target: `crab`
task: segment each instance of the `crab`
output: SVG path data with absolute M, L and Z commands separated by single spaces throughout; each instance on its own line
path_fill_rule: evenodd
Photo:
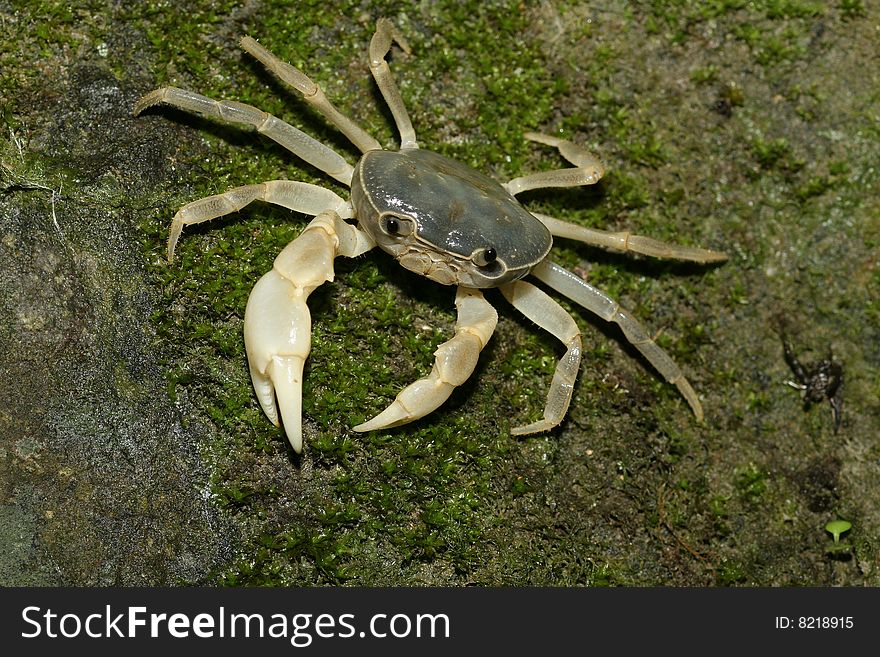
M 801 391 L 805 410 L 815 403 L 828 399 L 831 407 L 835 435 L 839 430 L 842 420 L 843 400 L 842 390 L 844 378 L 843 364 L 835 360 L 830 345 L 828 349 L 828 357 L 816 363 L 802 364 L 796 355 L 786 334 L 784 322 L 780 319 L 778 329 L 783 345 L 783 356 L 795 376 L 796 381 L 785 381 L 787 385 Z
M 184 227 L 218 218 L 259 200 L 314 217 L 297 237 L 283 249 L 249 295 L 244 320 L 244 337 L 251 379 L 259 403 L 271 423 L 282 426 L 295 453 L 303 448 L 302 413 L 303 368 L 311 347 L 311 318 L 306 298 L 319 286 L 334 279 L 334 258 L 341 256 L 355 258 L 377 247 L 391 255 L 401 266 L 440 284 L 454 286 L 457 315 L 453 337 L 439 346 L 431 373 L 404 388 L 384 411 L 352 429 L 361 433 L 403 425 L 435 411 L 472 373 L 497 324 L 497 313 L 481 291 L 495 287 L 514 308 L 560 340 L 565 349 L 551 381 L 542 418 L 511 429 L 511 434 L 524 435 L 548 431 L 561 423 L 568 410 L 581 359 L 581 332 L 571 315 L 541 288 L 522 279 L 528 275 L 603 319 L 618 324 L 625 337 L 659 373 L 681 392 L 699 422 L 704 418 L 701 402 L 680 368 L 631 314 L 605 293 L 547 258 L 555 236 L 606 249 L 701 263 L 719 263 L 727 258 L 719 251 L 669 244 L 627 232 L 609 232 L 583 227 L 527 210 L 515 197 L 531 189 L 593 185 L 603 177 L 604 169 L 598 158 L 570 140 L 529 131 L 524 138 L 556 149 L 573 167 L 530 174 L 501 183 L 464 164 L 418 146 L 413 126 L 386 60 L 394 42 L 409 54 L 407 43 L 389 19 L 380 18 L 369 45 L 369 68 L 401 136 L 398 150 L 383 150 L 379 142 L 336 108 L 316 83 L 296 68 L 278 59 L 249 35 L 241 38 L 241 47 L 344 134 L 362 154 L 354 167 L 336 152 L 286 122 L 255 107 L 234 101 L 218 100 L 175 87 L 163 87 L 146 94 L 135 104 L 134 115 L 159 104 L 258 131 L 351 190 L 350 201 L 321 186 L 290 180 L 274 180 L 243 186 L 186 204 L 173 216 L 166 250 L 170 263 Z

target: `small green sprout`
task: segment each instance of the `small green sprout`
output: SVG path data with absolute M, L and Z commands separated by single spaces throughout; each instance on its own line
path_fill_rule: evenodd
M 852 525 L 849 521 L 843 520 L 835 520 L 826 524 L 825 529 L 832 534 L 833 538 L 835 544 L 839 543 L 840 535 L 845 532 L 851 529 Z

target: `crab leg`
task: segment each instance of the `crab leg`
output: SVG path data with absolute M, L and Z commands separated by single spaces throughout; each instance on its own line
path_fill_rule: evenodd
M 582 346 L 580 332 L 573 318 L 556 302 L 540 289 L 529 283 L 522 281 L 516 281 L 500 288 L 503 295 L 514 307 L 538 325 L 560 339 L 567 348 L 565 355 L 559 361 L 551 383 L 542 419 L 538 421 L 511 429 L 511 433 L 515 435 L 531 434 L 549 430 L 558 425 L 565 416 L 571 400 L 574 384 L 579 370 Z
M 167 255 L 169 262 L 173 260 L 175 248 L 184 226 L 191 225 L 211 220 L 239 210 L 257 199 L 312 216 L 331 209 L 344 218 L 351 217 L 352 209 L 349 203 L 330 190 L 314 185 L 297 181 L 275 180 L 235 188 L 220 194 L 200 199 L 185 205 L 174 215 L 169 233 Z
M 274 262 L 272 269 L 259 280 L 249 297 L 245 315 L 244 337 L 252 382 L 260 404 L 270 421 L 279 426 L 279 413 L 291 445 L 298 454 L 302 448 L 302 371 L 311 347 L 311 318 L 306 301 L 309 294 L 326 281 L 332 281 L 334 276 L 333 261 L 338 254 L 354 258 L 376 246 L 370 236 L 342 220 L 334 211 L 326 211 L 315 217 L 297 238 L 285 247 Z
M 533 189 L 553 187 L 568 187 L 594 184 L 600 180 L 604 174 L 604 168 L 598 158 L 581 147 L 569 141 L 540 133 L 527 132 L 524 136 L 529 140 L 556 147 L 565 158 L 576 167 L 536 173 L 512 179 L 503 186 L 513 195 Z
M 538 132 L 526 132 L 523 136 L 527 140 L 546 145 L 556 148 L 564 158 L 577 167 L 596 166 L 602 167 L 597 157 L 582 147 L 568 140 Z
M 289 151 L 346 185 L 350 185 L 354 169 L 339 154 L 298 129 L 272 115 L 252 106 L 234 101 L 218 101 L 194 92 L 172 87 L 164 87 L 153 91 L 142 97 L 135 105 L 134 116 L 138 115 L 146 109 L 157 104 L 166 104 L 196 115 L 218 119 L 233 124 L 248 125 L 275 141 Z
M 575 302 L 606 320 L 618 324 L 628 340 L 668 382 L 675 385 L 690 405 L 698 421 L 703 421 L 703 411 L 697 395 L 679 368 L 667 353 L 660 348 L 637 321 L 615 301 L 600 290 L 590 285 L 574 274 L 554 263 L 546 260 L 537 265 L 531 272 L 538 279 Z
M 575 240 L 597 247 L 626 252 L 632 252 L 653 257 L 689 261 L 701 263 L 712 263 L 725 261 L 728 257 L 725 253 L 707 249 L 671 244 L 627 232 L 612 232 L 589 228 L 577 225 L 538 213 L 531 213 L 548 228 L 552 235 Z
M 391 112 L 401 137 L 401 150 L 418 148 L 415 132 L 397 86 L 392 76 L 385 58 L 390 50 L 393 41 L 397 42 L 405 52 L 409 53 L 409 47 L 391 21 L 385 18 L 381 18 L 377 20 L 376 30 L 369 46 L 370 69 L 379 89 Z
M 456 295 L 456 306 L 458 314 L 454 337 L 439 346 L 435 353 L 436 358 L 431 373 L 426 377 L 419 379 L 401 391 L 392 403 L 382 412 L 370 420 L 354 427 L 355 431 L 364 432 L 402 425 L 424 416 L 437 408 L 448 399 L 454 388 L 465 382 L 472 373 L 478 361 L 479 355 L 494 331 L 497 321 L 497 312 L 484 298 L 480 290 L 458 287 Z
M 240 43 L 243 49 L 260 61 L 268 70 L 286 85 L 298 91 L 307 103 L 317 110 L 335 126 L 362 152 L 381 148 L 380 143 L 350 119 L 337 110 L 327 98 L 323 90 L 300 70 L 276 57 L 250 36 L 244 36 Z

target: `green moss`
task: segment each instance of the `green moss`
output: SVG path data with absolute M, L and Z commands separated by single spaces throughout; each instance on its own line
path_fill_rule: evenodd
M 844 18 L 849 19 L 853 19 L 864 16 L 866 12 L 866 9 L 863 0 L 840 0 L 839 5 L 841 11 Z
M 259 540 L 260 546 L 250 559 L 239 564 L 237 569 L 223 574 L 220 582 L 227 586 L 289 586 L 296 581 L 289 578 L 290 564 L 306 561 L 313 567 L 315 576 L 314 581 L 329 584 L 338 585 L 346 583 L 351 577 L 345 562 L 352 553 L 350 545 L 353 538 L 349 533 L 329 534 L 322 530 L 298 527 L 273 535 L 264 535 Z
M 716 581 L 719 586 L 730 586 L 742 583 L 746 581 L 746 576 L 740 564 L 731 560 L 723 560 L 716 569 Z
M 758 505 L 762 503 L 768 488 L 768 475 L 755 464 L 751 462 L 736 469 L 734 473 L 736 488 L 742 500 L 751 505 Z
M 715 495 L 709 501 L 709 509 L 712 516 L 715 531 L 721 536 L 727 536 L 731 531 L 728 519 L 730 514 L 729 509 L 730 497 L 723 495 Z
M 710 65 L 705 67 L 699 67 L 692 70 L 690 77 L 691 81 L 696 84 L 706 84 L 715 82 L 717 80 L 719 72 L 717 66 Z
M 812 17 L 823 13 L 822 5 L 815 2 L 806 2 L 802 0 L 764 0 L 763 7 L 767 17 L 773 19 L 786 19 Z
M 757 137 L 752 144 L 752 148 L 756 159 L 761 168 L 770 169 L 780 166 L 785 166 L 789 160 L 791 155 L 790 146 L 784 138 L 779 138 L 772 140 L 766 140 L 761 137 Z

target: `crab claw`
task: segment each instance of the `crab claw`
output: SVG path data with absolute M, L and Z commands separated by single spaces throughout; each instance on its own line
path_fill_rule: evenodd
M 245 314 L 244 336 L 252 382 L 260 404 L 270 421 L 279 426 L 279 410 L 289 442 L 298 454 L 302 449 L 302 396 L 303 366 L 311 348 L 311 317 L 306 301 L 309 294 L 321 284 L 334 278 L 333 264 L 339 241 L 334 226 L 335 213 L 324 213 L 315 218 L 297 239 L 286 246 L 274 261 L 273 268 L 258 281 L 249 298 Z
M 261 407 L 271 422 L 279 427 L 279 409 L 286 433 L 292 447 L 298 454 L 302 449 L 302 393 L 303 367 L 311 347 L 311 319 L 303 290 L 295 286 L 273 269 L 260 279 L 249 297 L 245 317 L 245 342 L 252 382 Z
M 306 302 L 309 294 L 322 284 L 334 278 L 333 260 L 339 255 L 355 257 L 373 248 L 376 244 L 367 234 L 344 221 L 336 211 L 328 210 L 317 215 L 296 239 L 287 245 L 274 261 L 272 270 L 262 277 L 251 292 L 245 313 L 244 330 L 245 343 L 253 385 L 260 404 L 268 418 L 278 427 L 280 418 L 291 446 L 299 454 L 302 449 L 302 399 L 303 367 L 311 348 L 311 316 Z
M 371 419 L 354 427 L 353 431 L 364 432 L 399 426 L 420 418 L 433 411 L 448 399 L 455 387 L 465 382 L 476 367 L 480 353 L 490 338 L 497 323 L 497 312 L 484 298 L 480 290 L 458 287 L 455 301 L 458 315 L 453 338 L 439 346 L 435 353 L 435 363 L 429 375 L 419 379 L 402 390 L 386 409 Z

